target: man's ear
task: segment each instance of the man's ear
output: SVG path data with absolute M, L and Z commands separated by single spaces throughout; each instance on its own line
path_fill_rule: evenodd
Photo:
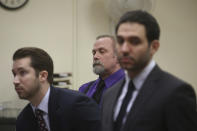
M 48 76 L 48 72 L 44 70 L 42 71 L 40 71 L 39 74 L 39 80 L 42 82 L 47 81 Z
M 160 46 L 160 44 L 158 40 L 153 40 L 151 43 L 150 47 L 150 51 L 152 56 L 156 53 Z

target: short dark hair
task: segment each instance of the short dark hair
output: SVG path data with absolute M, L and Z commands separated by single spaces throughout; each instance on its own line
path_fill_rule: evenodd
M 48 72 L 48 77 L 47 79 L 51 86 L 53 82 L 53 63 L 52 59 L 47 52 L 42 49 L 34 47 L 23 47 L 25 48 L 21 48 L 17 50 L 16 50 L 13 56 L 13 60 L 22 59 L 20 58 L 30 57 L 31 61 L 30 65 L 34 68 L 37 76 L 38 76 L 39 72 L 45 70 Z
M 133 10 L 135 11 L 130 11 L 125 13 L 120 19 L 117 25 L 116 26 L 115 30 L 116 36 L 120 25 L 124 23 L 130 22 L 132 23 L 134 22 L 144 25 L 146 32 L 146 36 L 149 43 L 149 44 L 154 40 L 159 40 L 160 34 L 160 29 L 159 25 L 157 21 L 152 15 L 145 11 L 139 10 Z

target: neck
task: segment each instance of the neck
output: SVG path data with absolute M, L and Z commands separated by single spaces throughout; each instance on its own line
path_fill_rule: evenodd
M 101 75 L 100 76 L 102 80 L 104 80 L 111 75 L 116 72 L 120 69 L 120 65 L 116 65 L 113 69 L 114 70 L 104 71 L 106 72 Z
M 35 97 L 33 97 L 29 100 L 33 106 L 37 107 L 39 105 L 46 94 L 48 90 L 48 88 L 51 86 L 48 84 L 44 84 L 40 86 L 40 87 L 34 96 Z
M 130 79 L 134 79 L 138 74 L 141 74 L 139 73 L 143 70 L 137 71 L 132 71 L 128 70 L 127 73 L 128 71 L 128 75 Z
M 145 65 L 144 63 L 144 66 L 139 67 L 138 65 L 138 68 L 127 70 L 128 74 L 128 77 L 129 75 L 130 79 L 133 79 L 138 75 L 147 67 L 150 62 L 149 60 Z

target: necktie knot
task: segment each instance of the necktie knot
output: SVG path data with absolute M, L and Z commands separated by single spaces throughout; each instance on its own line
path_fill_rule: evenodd
M 43 111 L 39 109 L 35 109 L 35 114 L 38 115 L 43 115 L 44 112 Z
M 128 92 L 130 89 L 131 94 L 135 89 L 135 88 L 134 84 L 132 80 L 130 80 L 129 83 L 128 88 Z

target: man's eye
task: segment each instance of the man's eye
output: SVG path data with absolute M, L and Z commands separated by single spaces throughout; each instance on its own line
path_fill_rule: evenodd
M 137 38 L 131 38 L 130 40 L 129 38 L 129 43 L 133 44 L 131 45 L 136 45 L 141 43 L 141 40 Z
M 104 49 L 100 49 L 99 51 L 101 54 L 105 53 L 105 50 Z
M 119 45 L 122 45 L 124 43 L 124 39 L 120 38 L 117 38 L 117 41 Z
M 28 73 L 25 71 L 20 71 L 20 75 L 23 76 Z
M 92 51 L 92 54 L 95 55 L 97 53 L 94 51 Z

